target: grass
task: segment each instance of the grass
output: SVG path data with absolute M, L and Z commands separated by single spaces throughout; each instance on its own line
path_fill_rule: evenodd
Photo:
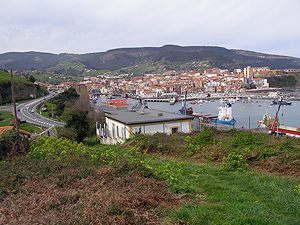
M 199 167 L 194 164 L 185 176 L 191 183 L 193 187 L 197 188 L 204 197 L 205 204 L 189 204 L 171 213 L 175 219 L 184 221 L 191 224 L 296 224 L 300 222 L 299 211 L 299 198 L 293 190 L 296 184 L 296 180 L 268 175 L 261 175 L 253 173 L 248 173 L 244 174 L 221 171 L 219 169 L 205 166 Z M 190 175 L 195 174 L 195 176 Z
M 11 80 L 11 75 L 8 73 L 1 71 L 0 72 L 0 83 L 3 82 L 10 82 Z M 22 78 L 18 76 L 13 76 L 13 81 L 16 82 L 23 82 L 27 83 L 28 81 L 24 78 Z
M 13 112 L 5 111 L 0 111 L 0 126 L 8 126 L 9 122 L 14 119 L 14 117 L 12 113 Z
M 0 126 L 8 126 L 9 122 L 14 119 L 13 113 L 9 111 L 0 111 Z M 28 132 L 32 134 L 33 133 L 39 133 L 41 131 L 40 128 L 37 127 L 29 123 L 24 123 L 19 125 L 19 128 Z
M 102 146 L 96 138 L 85 141 L 85 146 L 75 152 L 65 149 L 63 157 L 61 154 L 63 141 L 56 141 L 54 146 L 45 145 L 52 155 L 46 159 L 38 159 L 29 155 L 20 157 L 0 163 L 0 198 L 0 206 L 6 213 L 0 216 L 0 223 L 18 223 L 83 224 L 97 223 L 120 224 L 293 224 L 300 224 L 300 201 L 298 165 L 294 159 L 299 157 L 299 141 L 295 139 L 280 139 L 262 135 L 243 132 L 208 130 L 188 135 L 184 134 L 168 135 L 161 134 L 137 136 L 132 141 L 120 146 Z M 244 164 L 250 165 L 241 170 L 237 163 L 232 165 L 228 156 L 234 152 L 242 156 Z M 224 162 L 232 166 L 224 168 Z M 288 164 L 290 172 L 285 171 Z M 42 150 L 37 148 L 36 153 Z M 59 151 L 55 155 L 53 151 Z M 78 151 L 83 153 L 77 155 Z
M 19 128 L 26 131 L 30 133 L 30 134 L 39 133 L 41 132 L 41 128 L 38 127 L 32 124 L 28 123 L 23 123 L 19 125 Z

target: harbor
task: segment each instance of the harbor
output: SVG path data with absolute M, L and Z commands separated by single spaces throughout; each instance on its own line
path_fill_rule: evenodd
M 269 114 L 273 119 L 277 110 L 277 106 L 272 104 L 271 99 L 252 98 L 236 99 L 232 104 L 232 115 L 236 122 L 234 126 L 235 128 L 248 129 L 255 129 L 259 126 L 257 122 L 261 120 L 266 113 L 267 109 Z M 300 127 L 299 113 L 300 109 L 300 100 L 293 100 L 291 105 L 283 105 L 280 110 L 278 114 L 278 118 L 281 124 L 287 126 Z M 209 114 L 217 116 L 218 114 L 218 108 L 221 104 L 220 99 L 204 100 L 199 103 L 195 104 L 191 104 L 192 100 L 188 99 L 187 102 L 187 107 L 192 107 L 194 113 L 204 114 L 207 115 Z M 147 107 L 167 112 L 178 113 L 178 110 L 182 108 L 182 102 L 176 102 L 173 106 L 168 102 L 147 102 Z M 98 108 L 101 106 L 101 102 L 106 102 L 107 100 L 105 96 L 103 96 L 98 99 L 97 103 L 95 103 L 95 107 Z M 141 102 L 139 100 L 132 98 L 127 98 L 126 103 L 138 104 Z M 122 97 L 118 95 L 117 99 L 121 99 Z

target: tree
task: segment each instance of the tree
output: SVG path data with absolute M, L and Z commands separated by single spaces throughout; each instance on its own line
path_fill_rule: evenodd
M 65 105 L 64 113 L 63 114 L 63 118 L 66 123 L 66 128 L 71 128 L 75 130 L 76 130 L 76 135 L 77 135 L 76 139 L 79 143 L 80 142 L 86 137 L 95 135 L 95 131 L 96 121 L 100 123 L 104 122 L 104 114 L 102 111 L 98 112 L 96 112 L 94 108 L 91 106 L 88 93 L 87 90 L 82 90 L 80 96 L 80 98 L 76 100 L 74 104 L 69 103 Z
M 65 120 L 66 124 L 65 127 L 67 128 L 71 128 L 76 130 L 76 139 L 78 143 L 83 141 L 84 138 L 87 137 L 89 130 L 90 126 L 88 118 L 88 110 L 78 109 L 72 108 L 74 107 L 68 108 L 66 106 L 65 112 L 64 110 L 63 116 Z
M 36 81 L 34 77 L 33 76 L 29 76 L 29 81 L 33 83 Z

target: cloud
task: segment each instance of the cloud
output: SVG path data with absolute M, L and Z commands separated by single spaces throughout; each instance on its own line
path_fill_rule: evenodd
M 192 45 L 211 45 L 239 49 L 245 49 L 262 52 L 296 56 L 300 56 L 300 43 L 296 43 L 300 38 L 300 31 L 297 27 L 300 16 L 297 11 L 300 5 L 299 0 L 291 0 L 287 2 L 279 0 L 243 0 L 229 0 L 225 1 L 219 0 L 142 0 L 129 0 L 125 1 L 117 0 L 104 1 L 88 0 L 84 1 L 74 0 L 42 0 L 12 0 L 2 3 L 4 11 L 0 16 L 0 25 L 2 29 L 0 36 L 0 52 L 17 51 L 39 51 L 59 53 L 63 52 L 82 53 L 104 51 L 114 48 L 124 47 L 161 46 L 165 44 Z

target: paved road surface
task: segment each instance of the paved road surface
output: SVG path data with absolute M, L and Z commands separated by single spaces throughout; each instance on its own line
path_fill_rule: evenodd
M 17 106 L 17 116 L 21 121 L 25 121 L 34 125 L 44 127 L 46 128 L 54 126 L 58 126 L 62 127 L 66 124 L 57 121 L 46 118 L 42 116 L 35 111 L 36 107 L 42 102 L 46 101 L 46 100 L 51 98 L 55 95 L 54 93 L 50 93 L 50 94 L 41 98 L 22 103 Z M 12 111 L 13 113 L 13 109 L 11 105 L 10 107 L 6 107 L 0 108 L 0 110 Z

